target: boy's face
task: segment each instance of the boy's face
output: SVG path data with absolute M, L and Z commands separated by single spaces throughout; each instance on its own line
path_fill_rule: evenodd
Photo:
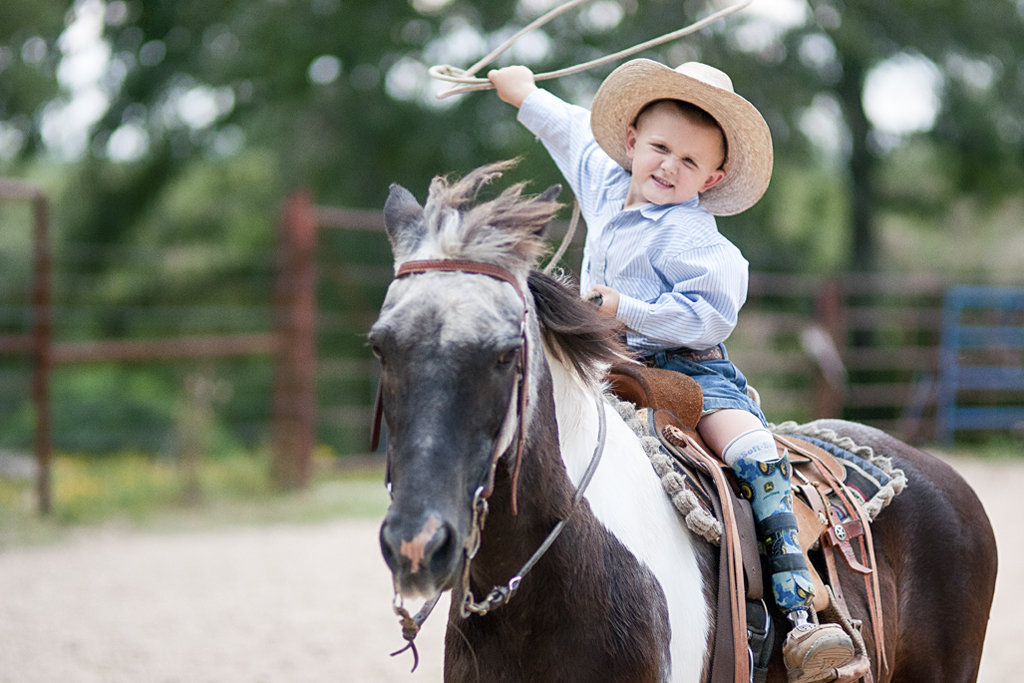
M 709 189 L 722 180 L 725 174 L 720 167 L 724 157 L 724 144 L 719 130 L 694 123 L 671 105 L 665 104 L 656 106 L 644 114 L 639 122 L 639 129 L 630 125 L 625 142 L 627 156 L 632 160 L 632 177 L 624 208 L 631 208 L 648 202 L 660 205 L 684 202 L 699 192 Z

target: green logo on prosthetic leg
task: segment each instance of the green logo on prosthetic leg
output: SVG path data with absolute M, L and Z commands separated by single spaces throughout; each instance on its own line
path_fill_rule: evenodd
M 796 519 L 793 510 L 788 453 L 779 458 L 768 462 L 743 459 L 736 461 L 732 467 L 740 481 L 740 492 L 749 500 L 772 572 L 772 588 L 778 607 L 785 612 L 806 608 L 811 603 L 814 593 L 813 585 L 800 546 Z

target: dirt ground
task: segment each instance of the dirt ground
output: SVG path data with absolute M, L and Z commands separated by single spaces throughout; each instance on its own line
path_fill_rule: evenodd
M 412 655 L 387 656 L 404 644 L 390 605 L 390 579 L 377 547 L 377 520 L 341 520 L 326 525 L 236 529 L 185 534 L 91 531 L 54 546 L 12 549 L 0 553 L 0 681 L 12 683 L 320 683 L 441 681 L 443 631 L 447 601 L 441 604 L 418 638 L 421 665 L 411 675 Z M 980 494 L 995 526 L 1000 548 L 1000 572 L 979 682 L 988 683 L 1017 680 L 1024 669 L 1024 625 L 1014 616 L 1024 602 L 1024 551 L 1014 506 L 1024 486 L 1024 463 L 959 461 L 952 462 Z

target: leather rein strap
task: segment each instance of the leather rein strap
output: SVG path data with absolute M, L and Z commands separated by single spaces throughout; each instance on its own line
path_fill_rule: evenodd
M 528 308 L 526 297 L 518 281 L 511 272 L 494 264 L 465 260 L 419 260 L 404 262 L 397 271 L 395 280 L 411 275 L 437 271 L 484 275 L 511 285 L 523 304 L 523 313 L 521 323 L 522 347 L 516 364 L 517 380 L 517 407 L 518 423 L 515 447 L 515 457 L 512 475 L 511 505 L 513 514 L 517 514 L 517 496 L 518 482 L 525 442 L 529 379 L 529 351 L 526 324 Z M 383 409 L 382 382 L 378 382 L 371 439 L 371 451 L 377 451 Z M 499 441 L 496 446 L 491 465 L 489 480 L 484 492 L 485 500 L 492 493 L 494 484 L 494 470 L 502 454 Z
M 689 433 L 662 418 L 658 421 L 658 415 L 667 411 L 656 411 L 655 416 L 656 432 L 665 444 L 709 479 L 709 489 L 718 493 L 711 497 L 716 517 L 721 521 L 723 530 L 720 549 L 718 609 L 719 617 L 711 654 L 709 680 L 713 683 L 745 683 L 752 680 L 752 663 L 748 648 L 746 603 L 744 596 L 743 544 L 736 521 L 737 510 L 734 506 L 734 498 L 719 461 L 708 453 Z

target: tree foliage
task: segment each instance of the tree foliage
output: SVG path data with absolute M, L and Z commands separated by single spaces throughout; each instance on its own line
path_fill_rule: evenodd
M 234 155 L 242 149 L 267 149 L 282 194 L 287 187 L 310 186 L 320 202 L 377 208 L 392 181 L 421 191 L 434 173 L 460 173 L 493 158 L 525 155 L 520 175 L 554 183 L 558 174 L 514 121 L 514 113 L 487 92 L 436 102 L 423 74 L 426 66 L 444 60 L 463 67 L 553 3 L 541 0 L 377 2 L 373 0 L 83 0 L 72 5 L 56 0 L 11 0 L 0 9 L 0 120 L 26 137 L 17 154 L 22 163 L 43 154 L 44 111 L 70 92 L 66 81 L 59 96 L 56 75 L 72 56 L 67 35 L 76 18 L 99 11 L 110 55 L 101 82 L 110 104 L 88 132 L 88 145 L 78 164 L 78 207 L 70 230 L 84 241 L 116 240 L 129 233 L 174 178 L 206 159 Z M 879 166 L 896 153 L 900 141 L 875 129 L 864 108 L 865 83 L 874 68 L 903 55 L 927 60 L 936 70 L 941 103 L 934 125 L 924 132 L 954 190 L 997 197 L 1019 186 L 1024 144 L 1024 9 L 1010 0 L 870 0 L 866 2 L 761 0 L 754 7 L 683 40 L 645 55 L 671 63 L 697 58 L 720 66 L 732 75 L 737 89 L 764 112 L 775 135 L 779 185 L 787 182 L 788 170 L 821 165 L 808 129 L 807 111 L 832 106 L 837 119 L 838 179 L 848 200 L 854 266 L 869 267 L 875 260 L 874 220 L 880 210 L 899 209 L 904 199 L 879 186 Z M 688 23 L 716 8 L 696 0 L 598 0 L 553 22 L 515 48 L 502 62 L 523 61 L 540 70 L 559 68 L 627 47 Z M 560 95 L 585 104 L 610 67 L 544 84 Z M 131 173 L 104 173 L 112 149 L 140 130 L 146 135 L 146 152 L 132 154 Z M 779 195 L 770 190 L 762 209 L 733 220 L 740 235 L 763 228 Z M 46 56 L 32 62 L 42 38 Z
M 486 161 L 522 157 L 510 180 L 529 179 L 537 192 L 562 179 L 538 143 L 515 119 L 515 111 L 488 91 L 439 100 L 425 69 L 440 62 L 465 67 L 554 4 L 554 0 L 8 0 L 0 3 L 0 175 L 32 178 L 46 184 L 55 200 L 57 239 L 82 255 L 58 275 L 58 297 L 82 339 L 161 334 L 159 322 L 95 312 L 95 302 L 138 308 L 194 302 L 267 303 L 274 227 L 283 197 L 293 188 L 308 188 L 320 204 L 379 209 L 394 181 L 423 197 L 432 175 L 463 174 Z M 718 223 L 758 270 L 817 271 L 877 268 L 887 260 L 878 235 L 883 221 L 897 219 L 932 230 L 997 205 L 1006 222 L 1005 197 L 1020 194 L 1024 170 L 1024 0 L 756 0 L 751 7 L 688 37 L 640 55 L 673 65 L 690 60 L 706 61 L 730 73 L 737 91 L 758 107 L 772 128 L 776 168 L 769 191 L 755 208 Z M 594 0 L 525 38 L 496 64 L 523 63 L 546 72 L 590 60 L 674 30 L 725 6 L 720 0 Z M 901 132 L 886 129 L 871 112 L 871 84 L 888 68 L 909 65 L 924 100 L 934 96 L 931 119 Z M 561 97 L 586 105 L 615 64 L 543 84 Z M 378 247 L 332 236 L 323 247 L 348 259 L 379 260 Z M 101 253 L 164 254 L 141 265 L 88 256 Z M 355 332 L 328 343 L 356 354 L 361 343 Z M 112 388 L 97 401 L 115 415 L 120 398 Z M 93 376 L 66 390 L 90 393 L 100 382 Z

